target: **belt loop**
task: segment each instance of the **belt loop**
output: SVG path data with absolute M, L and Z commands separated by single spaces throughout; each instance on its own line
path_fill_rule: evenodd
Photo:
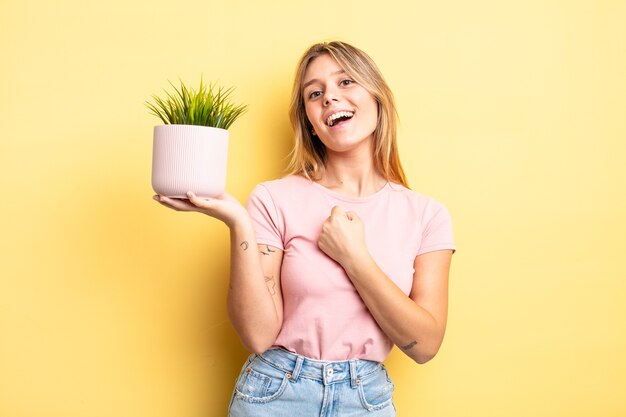
M 350 371 L 351 386 L 353 389 L 357 388 L 357 381 L 356 360 L 351 360 L 349 361 Z
M 293 382 L 297 382 L 302 366 L 304 359 L 304 357 L 300 355 L 297 355 L 296 359 L 296 363 L 291 375 L 291 379 Z

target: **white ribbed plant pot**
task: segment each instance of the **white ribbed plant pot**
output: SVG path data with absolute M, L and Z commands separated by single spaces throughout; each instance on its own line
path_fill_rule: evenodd
M 228 148 L 228 130 L 210 127 L 189 125 L 159 125 L 154 127 L 152 175 L 152 187 L 157 194 L 175 198 L 187 198 L 186 192 L 191 191 L 200 197 L 216 197 L 224 193 L 225 189 Z

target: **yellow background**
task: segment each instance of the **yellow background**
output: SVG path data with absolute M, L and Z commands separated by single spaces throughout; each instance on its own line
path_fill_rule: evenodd
M 205 216 L 170 211 L 153 202 L 150 184 L 152 126 L 159 123 L 142 103 L 178 77 L 194 84 L 201 76 L 236 88 L 235 99 L 249 104 L 249 112 L 232 126 L 227 189 L 243 202 L 255 183 L 282 175 L 292 136 L 286 113 L 295 63 L 306 47 L 319 40 L 342 39 L 363 48 L 376 60 L 396 95 L 401 120 L 400 143 L 402 159 L 413 188 L 445 202 L 453 215 L 458 251 L 452 262 L 449 327 L 442 349 L 433 361 L 420 367 L 395 350 L 386 362 L 396 383 L 395 399 L 400 416 L 485 417 L 626 416 L 626 269 L 623 252 L 626 247 L 626 9 L 625 1 L 453 1 L 267 2 L 184 0 L 177 1 L 5 0 L 0 4 L 0 274 L 0 417 L 192 417 L 225 415 L 234 380 L 246 355 L 226 318 L 225 301 L 228 273 L 227 227 Z

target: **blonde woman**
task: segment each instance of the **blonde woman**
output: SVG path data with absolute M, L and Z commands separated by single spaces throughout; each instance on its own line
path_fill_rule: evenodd
M 226 222 L 231 232 L 231 278 L 228 299 L 229 316 L 245 347 L 253 352 L 244 365 L 236 383 L 229 410 L 229 416 L 394 416 L 393 384 L 382 362 L 395 344 L 419 364 L 432 359 L 443 341 L 447 316 L 448 275 L 454 246 L 450 216 L 444 206 L 431 198 L 409 190 L 399 158 L 396 141 L 396 111 L 391 91 L 373 61 L 362 51 L 344 42 L 314 44 L 302 57 L 297 67 L 290 110 L 295 136 L 290 175 L 259 184 L 250 195 L 246 209 L 230 194 L 214 199 L 200 199 L 190 193 L 187 201 L 155 196 L 162 204 L 177 210 L 201 212 Z

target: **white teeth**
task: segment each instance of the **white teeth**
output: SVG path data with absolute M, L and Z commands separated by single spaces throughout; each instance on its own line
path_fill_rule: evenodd
M 334 121 L 341 117 L 351 117 L 355 114 L 354 113 L 349 111 L 341 111 L 330 115 L 327 119 L 327 124 L 328 126 L 332 126 L 334 125 Z

